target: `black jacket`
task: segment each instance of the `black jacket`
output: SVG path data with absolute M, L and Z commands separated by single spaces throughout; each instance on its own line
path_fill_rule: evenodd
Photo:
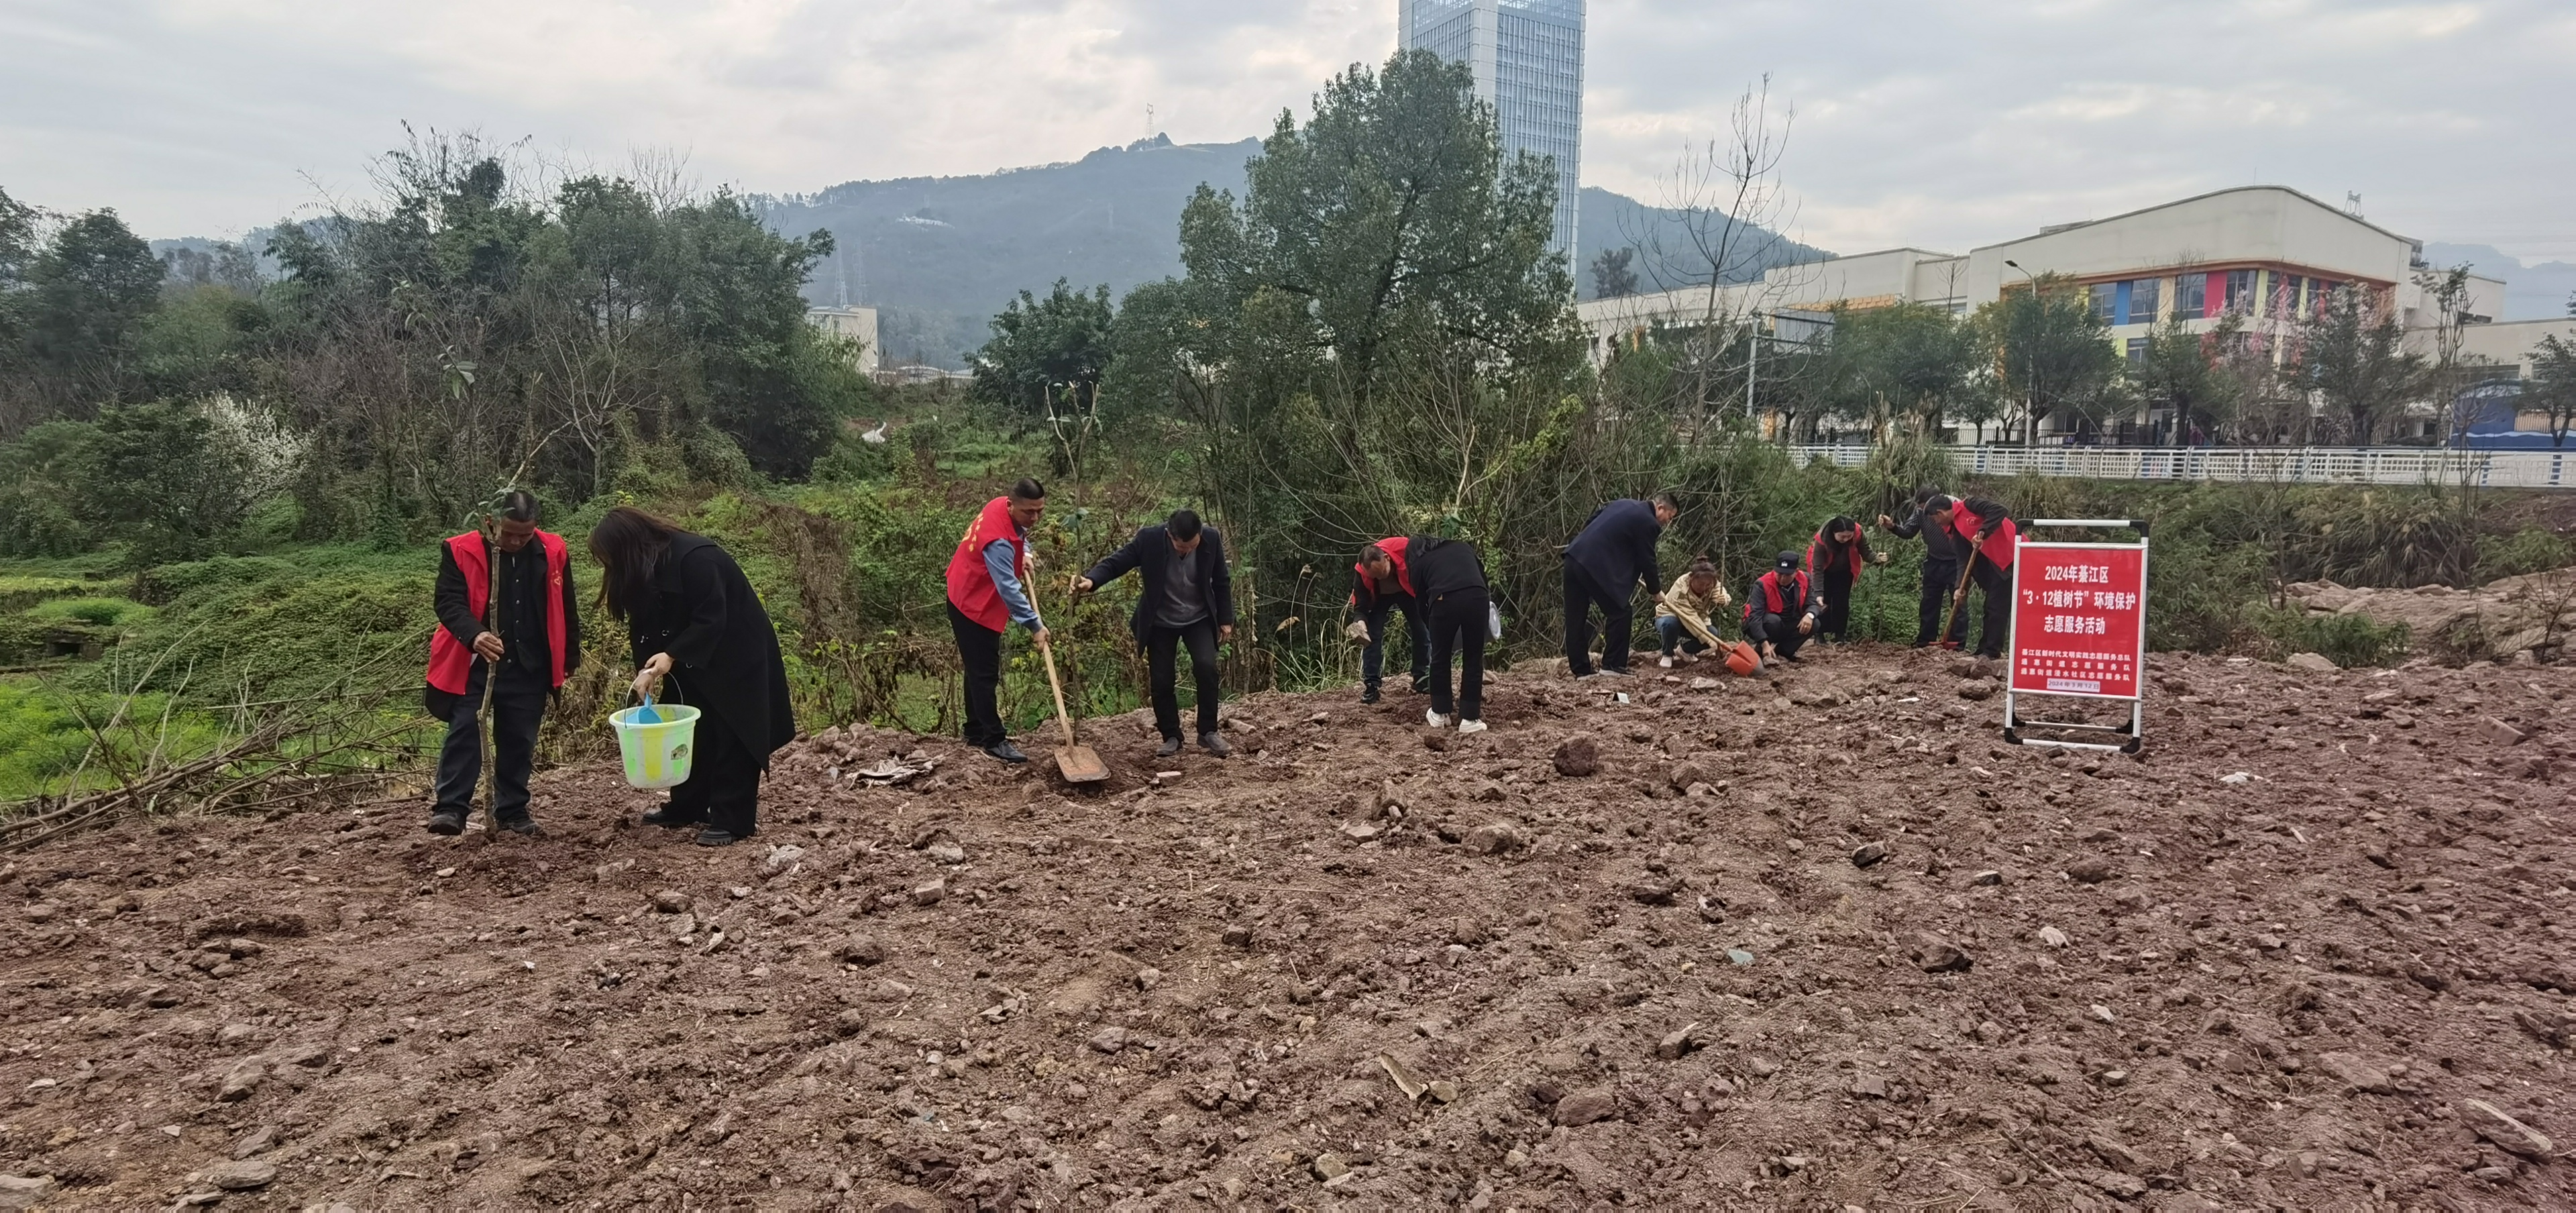
M 662 684 L 666 700 L 698 707 L 706 717 L 701 727 L 726 727 L 765 766 L 768 755 L 794 738 L 795 728 L 781 652 L 772 623 L 736 562 L 715 542 L 699 535 L 679 533 L 653 572 L 654 595 L 628 621 L 632 654 L 638 667 L 655 653 L 669 653 L 675 665 Z
M 483 630 L 482 620 L 470 609 L 466 583 L 451 549 L 442 543 L 440 568 L 434 581 L 433 605 L 443 628 L 468 648 Z M 550 674 L 548 644 L 542 618 L 518 618 L 505 611 L 502 625 L 508 657 L 522 662 L 529 671 Z M 565 628 L 564 670 L 568 678 L 579 666 L 582 654 L 582 636 L 572 562 L 568 562 L 561 591 Z M 533 540 L 519 554 L 525 561 L 502 554 L 496 564 L 503 569 L 515 563 L 532 574 L 530 578 L 540 595 L 545 579 L 545 555 L 540 544 Z M 497 568 L 491 578 L 493 589 L 502 590 L 501 577 Z M 503 602 L 511 601 L 512 595 L 503 592 Z
M 1768 634 L 1768 618 L 1776 615 L 1793 631 L 1799 619 L 1816 617 L 1822 605 L 1813 591 L 1812 585 L 1801 571 L 1775 580 L 1780 589 L 1781 609 L 1773 611 L 1765 581 L 1774 580 L 1773 571 L 1767 571 L 1762 577 L 1758 577 L 1745 597 L 1746 608 L 1743 631 L 1746 639 L 1756 645 L 1775 638 Z
M 1956 561 L 1962 553 L 1962 547 L 1948 528 L 1940 523 L 1926 510 L 1918 506 L 1908 517 L 1892 526 L 1889 531 L 1900 538 L 1909 539 L 1921 534 L 1925 547 L 1926 561 Z
M 1460 540 L 1415 536 L 1409 540 L 1410 571 L 1418 600 L 1428 605 L 1445 596 L 1469 589 L 1486 590 L 1488 586 L 1479 551 L 1473 544 Z
M 1662 528 L 1649 501 L 1624 499 L 1602 506 L 1567 548 L 1563 557 L 1569 565 L 1579 566 L 1602 592 L 1623 601 L 1633 596 L 1640 581 L 1659 591 L 1662 585 L 1657 562 L 1656 547 Z
M 1165 524 L 1141 527 L 1130 542 L 1086 571 L 1082 576 L 1097 588 L 1132 570 L 1139 571 L 1143 589 L 1130 623 L 1138 643 L 1143 644 L 1166 602 L 1166 583 L 1176 558 Z M 1234 625 L 1235 618 L 1222 537 L 1215 526 L 1202 527 L 1200 544 L 1191 556 L 1202 575 L 1210 621 L 1221 628 Z

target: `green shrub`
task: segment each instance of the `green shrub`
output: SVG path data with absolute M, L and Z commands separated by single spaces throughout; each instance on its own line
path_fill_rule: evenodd
M 2380 625 L 2358 614 L 2312 615 L 2296 609 L 2284 610 L 2262 609 L 2253 614 L 2254 625 L 2273 642 L 2278 657 L 2300 652 L 2315 652 L 2345 667 L 2390 665 L 2408 652 L 2411 634 L 2405 624 Z
M 29 609 L 25 614 L 38 620 L 76 622 L 101 627 L 115 627 L 148 619 L 152 609 L 130 599 L 103 597 L 81 597 L 49 600 Z
M 2482 583 L 2502 578 L 2546 571 L 2576 565 L 2576 545 L 2548 530 L 2526 527 L 2505 538 L 2488 540 L 2479 545 L 2476 579 Z
M 89 735 L 78 717 L 60 696 L 41 686 L 15 679 L 0 681 L 0 801 L 15 800 L 46 790 L 76 767 L 89 746 Z

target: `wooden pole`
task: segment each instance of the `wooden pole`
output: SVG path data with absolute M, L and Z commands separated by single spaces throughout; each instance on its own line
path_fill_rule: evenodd
M 486 833 L 497 837 L 500 827 L 497 816 L 497 773 L 492 708 L 497 681 L 501 675 L 500 662 L 487 659 L 485 686 L 478 715 L 477 731 L 481 762 Z M 499 605 L 502 595 L 498 540 L 493 514 L 486 512 L 478 529 L 484 542 L 486 558 L 486 602 L 484 612 L 484 629 L 497 638 L 501 635 Z

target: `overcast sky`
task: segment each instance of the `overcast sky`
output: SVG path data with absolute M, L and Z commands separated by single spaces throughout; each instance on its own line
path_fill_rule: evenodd
M 1180 141 L 1224 141 L 1265 132 L 1281 107 L 1303 108 L 1326 75 L 1392 50 L 1394 0 L 262 0 L 6 0 L 0 3 L 0 189 L 59 211 L 114 205 L 146 235 L 230 235 L 365 188 L 367 158 L 402 141 L 401 122 L 524 140 L 543 156 L 616 167 L 639 149 L 681 152 L 698 180 L 765 192 L 810 191 L 851 179 L 968 173 L 1072 158 L 1161 128 Z M 1906 244 L 1953 250 L 2228 185 L 2279 182 L 2341 205 L 2349 190 L 2372 220 L 2420 239 L 2492 244 L 2527 260 L 2576 257 L 2576 3 L 2564 0 L 2374 3 L 2361 0 L 1822 0 L 1591 0 L 1583 180 L 1652 201 L 1680 148 L 1724 133 L 1730 101 L 1760 75 L 1797 114 L 1782 168 L 1798 236 L 1842 252 Z

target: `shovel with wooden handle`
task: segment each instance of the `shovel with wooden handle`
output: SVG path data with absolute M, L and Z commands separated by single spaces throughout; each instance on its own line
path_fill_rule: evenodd
M 1090 747 L 1078 744 L 1066 706 L 1050 643 L 1041 640 L 1039 647 L 1047 670 L 1059 720 L 1064 734 L 1064 743 L 1056 755 L 1060 772 L 1067 783 L 1080 784 L 1102 782 L 1109 778 L 1110 773 L 1103 759 Z
M 1662 594 L 1656 593 L 1653 599 L 1706 646 L 1711 656 L 1723 663 L 1740 648 L 1750 650 L 1752 645 L 1742 642 L 1727 642 L 1718 638 L 1708 621 Z M 1753 667 L 1758 670 L 1760 660 L 1757 653 L 1752 660 Z
M 1713 652 L 1722 654 L 1731 648 L 1729 644 L 1718 639 L 1707 622 L 1688 609 L 1658 593 L 1653 596 L 1657 604 L 1670 613 L 1690 632 Z
M 1957 625 L 1960 611 L 1963 607 L 1967 589 L 1964 572 L 1962 583 L 1954 595 L 1952 604 L 1944 623 L 1938 642 L 1939 647 L 1946 650 L 1956 650 L 1962 647 L 1963 641 L 1954 637 L 1953 632 Z

